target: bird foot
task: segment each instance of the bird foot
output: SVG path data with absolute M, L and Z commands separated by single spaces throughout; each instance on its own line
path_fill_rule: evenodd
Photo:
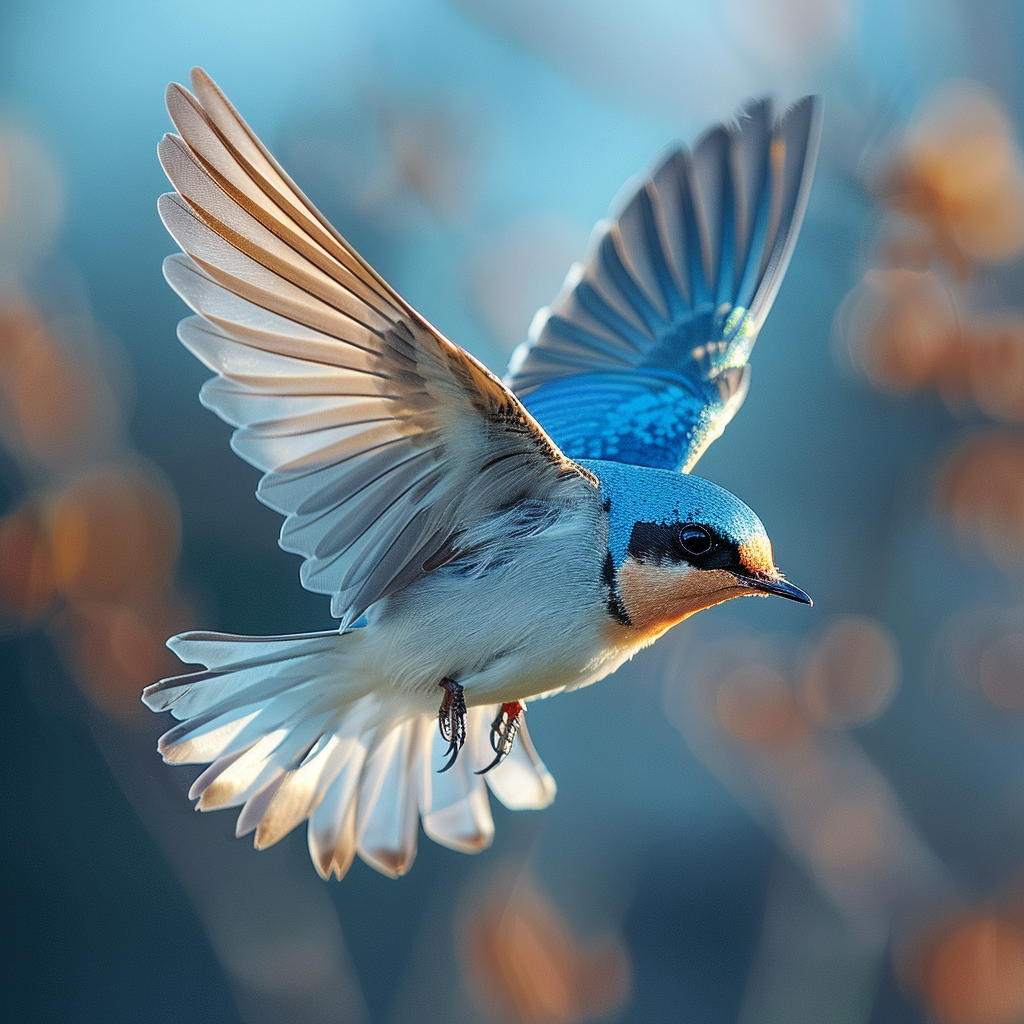
M 450 755 L 448 762 L 438 772 L 446 772 L 455 762 L 466 738 L 466 706 L 463 687 L 452 679 L 446 677 L 439 684 L 445 691 L 438 713 L 439 728 L 442 738 L 450 744 L 445 756 Z
M 502 762 L 512 749 L 522 720 L 523 704 L 517 701 L 502 704 L 499 713 L 491 725 L 490 736 L 491 745 L 496 754 L 495 759 L 477 774 L 485 774 Z

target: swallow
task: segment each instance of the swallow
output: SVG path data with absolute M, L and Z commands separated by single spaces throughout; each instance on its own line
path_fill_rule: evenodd
M 164 263 L 165 279 L 194 312 L 177 328 L 180 341 L 215 374 L 201 389 L 200 402 L 234 427 L 233 450 L 263 472 L 256 495 L 284 516 L 279 545 L 301 556 L 301 584 L 330 597 L 337 630 L 262 638 L 190 631 L 167 642 L 182 662 L 197 668 L 145 688 L 144 703 L 179 720 L 158 742 L 165 762 L 207 764 L 189 791 L 201 810 L 241 806 L 236 831 L 264 849 L 305 821 L 311 858 L 322 877 L 343 877 L 356 855 L 389 877 L 404 874 L 415 859 L 419 827 L 444 846 L 472 853 L 491 845 L 494 829 L 486 788 L 511 809 L 546 807 L 557 788 L 529 738 L 524 716 L 528 701 L 595 683 L 688 616 L 734 597 L 775 595 L 810 605 L 810 598 L 778 572 L 765 526 L 738 497 L 689 471 L 743 403 L 749 383 L 748 356 L 785 273 L 807 202 L 820 134 L 820 104 L 808 96 L 776 120 L 768 100 L 750 103 L 732 123 L 709 129 L 694 146 L 673 148 L 593 233 L 586 261 L 573 267 L 552 306 L 540 311 L 503 380 L 434 328 L 384 281 L 310 203 L 204 72 L 196 68 L 191 91 L 171 84 L 166 103 L 177 133 L 164 136 L 158 155 L 175 191 L 159 198 L 159 215 L 181 250 Z

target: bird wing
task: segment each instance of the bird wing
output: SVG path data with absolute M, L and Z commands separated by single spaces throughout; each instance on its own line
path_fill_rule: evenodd
M 161 196 L 159 207 L 164 224 L 187 255 L 170 256 L 163 267 L 169 283 L 197 314 L 180 322 L 179 338 L 216 375 L 201 388 L 201 402 L 237 428 L 231 440 L 234 451 L 264 472 L 257 493 L 263 502 L 285 515 L 280 546 L 305 557 L 299 577 L 309 590 L 332 594 L 332 612 L 347 628 L 373 603 L 456 556 L 460 532 L 526 497 L 571 505 L 583 494 L 598 502 L 595 478 L 560 452 L 516 397 L 478 361 L 437 332 L 369 267 L 299 191 L 204 72 L 192 71 L 193 95 L 178 85 L 168 87 L 167 106 L 180 136 L 166 135 L 159 146 L 160 161 L 177 192 Z
M 677 147 L 631 193 L 618 216 L 595 227 L 587 262 L 574 266 L 553 305 L 537 314 L 529 337 L 513 355 L 506 381 L 566 454 L 575 459 L 602 459 L 689 472 L 709 443 L 719 435 L 744 400 L 749 382 L 748 356 L 788 266 L 808 198 L 820 133 L 820 103 L 806 96 L 774 124 L 769 100 L 749 104 L 732 125 L 719 125 L 703 135 L 691 152 Z

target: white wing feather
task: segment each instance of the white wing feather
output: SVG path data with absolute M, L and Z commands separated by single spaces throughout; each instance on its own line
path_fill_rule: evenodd
M 258 491 L 260 499 L 286 516 L 280 545 L 305 557 L 300 576 L 307 589 L 332 595 L 332 612 L 346 628 L 373 604 L 452 556 L 460 533 L 504 507 L 527 498 L 566 503 L 598 499 L 594 478 L 560 452 L 512 393 L 482 365 L 438 333 L 385 283 L 326 222 L 274 161 L 208 77 L 197 68 L 191 77 L 196 96 L 173 84 L 167 92 L 168 109 L 181 136 L 165 136 L 158 153 L 176 192 L 161 197 L 159 209 L 165 224 L 187 256 L 172 256 L 165 262 L 166 279 L 199 316 L 185 319 L 178 330 L 182 343 L 218 375 L 201 390 L 201 401 L 237 429 L 231 444 L 237 453 L 264 472 Z M 373 815 L 356 830 L 373 827 Z

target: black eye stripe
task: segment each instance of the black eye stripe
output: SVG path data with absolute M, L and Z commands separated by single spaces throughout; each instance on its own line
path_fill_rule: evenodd
M 634 525 L 627 551 L 629 555 L 641 562 L 657 565 L 664 563 L 687 563 L 702 569 L 715 568 L 726 568 L 739 563 L 739 555 L 735 544 L 715 533 L 710 527 L 692 521 L 684 523 L 649 523 L 639 522 Z

